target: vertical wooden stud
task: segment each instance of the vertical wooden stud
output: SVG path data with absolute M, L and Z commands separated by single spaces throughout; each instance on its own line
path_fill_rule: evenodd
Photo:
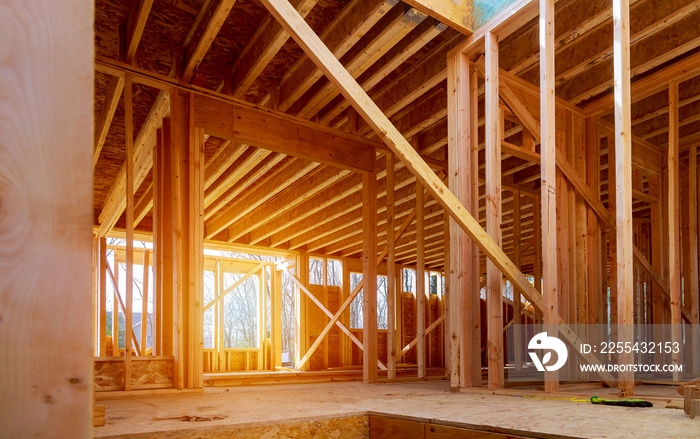
M 501 128 L 498 85 L 499 78 L 498 69 L 498 42 L 496 34 L 488 33 L 485 38 L 486 60 L 485 78 L 486 134 L 486 224 L 487 232 L 500 247 L 501 243 Z M 504 383 L 503 314 L 503 278 L 497 267 L 491 260 L 487 258 L 487 294 L 488 326 L 487 330 L 488 382 L 490 389 L 497 389 L 503 387 Z
M 394 187 L 395 183 L 394 166 L 394 157 L 392 153 L 388 153 L 386 160 L 386 216 L 387 220 L 386 224 L 387 236 L 387 316 L 387 376 L 390 381 L 396 379 L 396 362 L 395 358 L 396 352 L 395 340 L 396 310 L 396 292 L 395 239 L 394 210 Z
M 99 356 L 102 357 L 106 356 L 106 315 L 107 281 L 107 245 L 105 237 L 99 237 L 99 244 L 100 259 L 99 268 L 99 287 L 100 289 L 99 304 L 100 309 L 99 314 Z
M 424 221 L 424 193 L 422 185 L 416 182 L 416 250 L 417 254 L 416 277 L 416 318 L 417 356 L 418 378 L 425 378 L 426 368 L 425 332 L 426 318 L 425 312 L 426 306 L 424 240 L 424 232 L 425 228 Z
M 141 349 L 142 355 L 145 355 L 147 347 L 148 319 L 149 278 L 150 266 L 150 251 L 146 248 L 143 255 L 143 271 L 142 302 L 141 325 Z M 152 348 L 151 352 L 153 352 Z
M 132 98 L 133 94 L 131 77 L 126 75 L 124 94 L 125 110 L 126 165 L 126 208 L 125 212 L 126 220 L 126 285 L 125 292 L 126 296 L 125 325 L 125 356 L 124 389 L 128 391 L 131 387 L 131 368 L 133 323 L 132 319 L 133 297 L 133 263 L 134 217 L 134 188 L 133 175 L 134 171 L 133 140 L 133 105 Z
M 669 86 L 669 139 L 667 152 L 668 188 L 668 240 L 670 306 L 671 316 L 671 341 L 681 344 L 681 292 L 680 227 L 679 218 L 680 214 L 679 197 L 680 192 L 679 181 L 679 166 L 678 159 L 679 155 L 678 94 L 678 85 L 677 81 L 670 81 Z M 680 364 L 680 353 L 673 352 L 672 361 L 674 365 Z M 674 381 L 681 381 L 680 372 L 674 372 Z
M 691 346 L 695 346 L 695 349 L 691 349 L 693 373 L 696 375 L 700 375 L 700 337 L 700 289 L 698 277 L 698 201 L 697 187 L 698 183 L 697 162 L 697 145 L 692 144 L 689 154 L 689 192 L 689 254 L 690 274 L 689 287 L 690 301 L 691 331 Z
M 451 217 L 447 223 L 450 254 L 448 263 L 444 272 L 449 272 L 450 292 L 447 297 L 447 322 L 450 358 L 448 364 L 452 389 L 458 389 L 462 380 L 464 386 L 472 386 L 471 359 L 473 351 L 471 334 L 467 332 L 466 337 L 461 337 L 461 329 L 463 325 L 468 328 L 473 327 L 472 316 L 471 288 L 466 284 L 471 273 L 467 274 L 466 269 L 471 266 L 466 249 L 470 245 L 464 232 Z M 468 184 L 469 169 L 468 168 L 471 144 L 470 69 L 470 63 L 467 55 L 459 53 L 448 59 L 448 185 L 455 196 L 468 208 L 471 194 Z M 459 357 L 466 357 L 467 362 L 461 362 Z M 467 301 L 463 300 L 463 295 L 467 295 Z
M 373 383 L 377 381 L 377 363 L 378 359 L 377 344 L 377 301 L 376 296 L 377 284 L 376 217 L 377 182 L 375 174 L 364 172 L 363 177 L 363 205 L 362 209 L 363 215 L 363 348 L 363 383 Z
M 514 346 L 514 360 L 516 370 L 522 370 L 522 357 L 523 337 L 521 323 L 521 293 L 512 286 L 514 308 L 513 309 L 514 315 L 513 319 L 514 329 L 514 336 L 513 340 Z M 513 261 L 520 270 L 521 268 L 521 200 L 519 190 L 513 190 L 513 197 L 512 207 L 513 215 L 513 242 L 514 244 Z
M 556 326 L 559 322 L 558 307 L 558 299 L 556 221 L 556 164 L 555 159 L 556 149 L 555 144 L 556 132 L 555 123 L 556 119 L 554 61 L 554 0 L 540 0 L 540 21 L 539 30 L 540 52 L 540 81 L 541 161 L 541 205 L 542 275 L 544 283 L 543 288 L 543 320 L 546 325 L 552 325 L 546 330 L 552 335 L 556 336 Z M 558 373 L 554 372 L 545 372 L 545 391 L 550 392 L 556 392 L 559 386 Z

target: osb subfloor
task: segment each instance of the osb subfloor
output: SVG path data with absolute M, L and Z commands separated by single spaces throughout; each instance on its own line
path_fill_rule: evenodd
M 539 399 L 497 395 L 450 392 L 447 381 L 365 385 L 355 382 L 225 388 L 206 388 L 203 393 L 132 396 L 98 400 L 97 404 L 106 406 L 106 426 L 95 428 L 95 437 L 109 437 L 190 429 L 203 430 L 211 427 L 266 425 L 306 420 L 331 418 L 375 412 L 398 416 L 423 418 L 452 425 L 477 426 L 523 432 L 533 436 L 607 438 L 649 437 L 696 438 L 700 436 L 700 420 L 690 420 L 681 410 L 668 408 L 658 403 L 652 408 L 633 408 L 593 405 L 588 402 L 574 402 L 567 400 Z M 224 415 L 226 419 L 200 422 L 186 422 L 176 419 L 161 419 L 188 416 L 205 416 Z M 651 390 L 639 389 L 641 394 L 651 392 L 672 395 L 672 387 L 646 386 Z M 600 396 L 611 394 L 611 389 L 600 389 Z

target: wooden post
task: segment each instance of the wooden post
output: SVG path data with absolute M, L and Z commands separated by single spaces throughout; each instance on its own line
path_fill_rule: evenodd
M 617 251 L 617 282 L 619 341 L 633 341 L 634 287 L 632 208 L 632 161 L 630 67 L 629 48 L 630 44 L 629 27 L 629 0 L 613 0 L 614 50 L 615 138 L 616 209 Z M 619 396 L 628 396 L 634 394 L 634 373 L 625 371 L 619 373 Z M 619 353 L 620 364 L 634 364 L 633 353 Z
M 172 89 L 171 100 L 173 167 L 173 199 L 175 250 L 176 309 L 177 317 L 175 321 L 177 338 L 177 349 L 175 355 L 175 382 L 177 388 L 201 388 L 203 383 L 202 370 L 203 356 L 202 352 L 203 310 L 202 303 L 203 273 L 203 206 L 204 184 L 204 153 L 203 149 L 204 131 L 194 126 L 194 95 L 189 92 L 182 92 Z
M 444 328 L 443 351 L 444 352 L 445 378 L 450 380 L 450 391 L 459 391 L 459 351 L 453 354 L 452 342 L 458 347 L 458 329 L 459 325 L 458 306 L 456 305 L 452 307 L 450 303 L 454 297 L 450 295 L 450 288 L 451 276 L 450 272 L 452 265 L 451 259 L 450 230 L 450 221 L 449 217 L 445 217 L 443 223 L 444 268 L 443 277 L 445 297 L 444 295 L 444 309 L 446 317 Z M 454 316 L 449 315 L 452 310 Z
M 424 201 L 423 188 L 420 183 L 416 183 L 416 250 L 417 254 L 416 273 L 416 317 L 417 357 L 418 378 L 425 378 L 426 368 L 425 332 L 426 318 L 425 310 L 426 306 L 424 247 Z
M 258 310 L 258 339 L 259 345 L 257 363 L 257 370 L 260 371 L 264 369 L 264 354 L 266 350 L 265 345 L 265 310 L 266 306 L 264 285 L 266 284 L 265 279 L 266 266 L 262 266 L 260 270 L 259 279 Z
M 271 293 L 272 304 L 271 309 L 271 331 L 272 347 L 271 352 L 272 354 L 271 369 L 276 371 L 276 368 L 281 366 L 282 338 L 282 294 L 281 271 L 279 271 L 272 269 L 271 272 L 273 279 L 273 287 Z
M 556 165 L 555 156 L 556 152 L 555 141 L 556 135 L 555 118 L 556 104 L 555 100 L 554 19 L 554 0 L 540 0 L 540 23 L 539 30 L 540 52 L 540 90 L 541 188 L 541 224 L 543 290 L 543 319 L 545 325 L 551 325 L 546 329 L 550 336 L 558 336 L 556 326 L 559 322 L 558 303 L 556 222 Z M 545 372 L 545 391 L 550 392 L 555 392 L 559 389 L 558 372 Z
M 156 129 L 156 144 L 154 152 L 153 177 L 153 251 L 154 283 L 153 299 L 154 318 L 152 334 L 153 334 L 153 349 L 154 355 L 162 355 L 162 345 L 161 341 L 162 323 L 162 300 L 163 292 L 162 288 L 163 284 L 162 280 L 163 272 L 163 241 L 162 237 L 163 229 L 163 180 L 164 176 L 163 153 L 163 129 Z
M 602 276 L 600 265 L 602 258 L 600 237 L 602 236 L 599 218 L 593 209 L 588 209 L 588 253 L 590 265 L 588 269 L 589 277 L 588 307 L 589 324 L 600 324 L 604 323 L 603 312 L 603 299 Z M 600 153 L 600 142 L 595 118 L 586 118 L 587 160 L 587 182 L 597 199 L 600 199 L 600 171 L 599 167 Z
M 121 301 L 120 292 L 118 288 L 119 284 L 119 263 L 117 260 L 116 255 L 114 255 L 114 285 L 112 309 L 112 356 L 119 356 L 119 302 Z
M 698 283 L 698 217 L 697 186 L 698 182 L 697 163 L 697 145 L 692 144 L 689 154 L 689 185 L 689 254 L 690 274 L 689 287 L 691 311 L 690 310 L 691 322 L 691 346 L 695 347 L 691 349 L 692 361 L 692 370 L 694 375 L 700 375 L 700 311 L 699 307 L 700 299 L 700 289 Z
M 100 308 L 99 315 L 99 356 L 102 357 L 106 356 L 106 312 L 107 284 L 106 280 L 107 274 L 107 246 L 105 237 L 99 237 L 99 286 L 100 290 L 99 299 L 99 304 Z
M 458 389 L 460 385 L 460 377 L 464 376 L 463 386 L 472 386 L 471 359 L 473 351 L 471 333 L 464 338 L 460 337 L 462 324 L 470 329 L 473 325 L 472 318 L 473 312 L 462 312 L 463 306 L 471 311 L 471 290 L 466 284 L 468 276 L 465 269 L 471 266 L 471 261 L 465 260 L 466 235 L 452 218 L 448 220 L 449 266 L 446 261 L 445 273 L 449 273 L 449 293 L 447 297 L 447 322 L 450 358 L 448 364 L 451 385 L 451 389 Z M 468 181 L 468 167 L 471 143 L 470 131 L 471 127 L 470 88 L 470 64 L 468 56 L 460 53 L 448 59 L 448 172 L 449 177 L 448 185 L 457 198 L 466 206 L 471 193 L 463 193 L 463 190 L 470 191 L 469 186 L 464 183 Z M 462 364 L 460 360 L 460 356 L 465 356 L 468 360 Z M 467 301 L 461 300 L 464 293 L 469 296 Z M 461 355 L 461 348 L 465 351 Z
M 396 361 L 395 357 L 396 353 L 395 339 L 396 311 L 396 277 L 395 254 L 394 195 L 395 178 L 394 173 L 394 157 L 392 153 L 388 153 L 386 160 L 386 215 L 387 221 L 386 225 L 387 235 L 387 240 L 386 244 L 387 250 L 387 334 L 387 376 L 390 381 L 396 379 Z
M 134 212 L 134 194 L 133 175 L 134 171 L 133 152 L 133 106 L 132 97 L 133 93 L 131 77 L 126 75 L 124 94 L 125 100 L 125 128 L 126 150 L 126 208 L 125 212 L 126 220 L 126 285 L 125 292 L 126 296 L 125 325 L 125 351 L 124 390 L 129 391 L 131 387 L 131 366 L 133 322 L 133 268 Z
M 3 2 L 0 17 L 0 37 L 3 47 L 0 88 L 0 111 L 2 122 L 0 149 L 0 233 L 2 244 L 0 255 L 0 340 L 1 436 L 11 438 L 46 437 L 86 438 L 92 435 L 92 406 L 93 368 L 91 296 L 92 192 L 94 46 L 93 17 L 94 3 L 84 0 L 69 0 L 64 2 L 8 0 Z
M 224 301 L 219 301 L 216 305 L 216 311 L 218 318 L 217 349 L 218 365 L 219 371 L 226 371 L 225 362 L 225 342 L 224 338 L 225 334 L 224 327 Z M 219 296 L 224 290 L 224 273 L 221 266 L 221 261 L 217 259 L 217 270 L 216 274 L 218 279 L 217 283 L 216 296 Z
M 352 365 L 352 342 L 344 333 L 340 334 L 341 358 L 341 366 L 348 366 Z M 341 303 L 344 303 L 351 292 L 350 283 L 350 272 L 349 265 L 346 259 L 342 259 L 342 274 L 341 297 Z M 350 327 L 350 310 L 348 309 L 339 320 L 347 327 Z
M 679 183 L 679 165 L 678 160 L 679 154 L 678 95 L 678 85 L 677 81 L 670 81 L 669 86 L 669 139 L 667 152 L 668 188 L 668 213 L 669 240 L 668 244 L 670 305 L 671 317 L 671 342 L 678 342 L 682 347 L 681 336 L 681 283 L 680 236 L 680 227 L 679 218 L 680 214 L 679 201 L 680 188 Z M 672 357 L 672 363 L 676 365 L 680 364 L 680 353 L 673 352 Z M 674 372 L 674 381 L 680 381 L 682 375 L 678 372 Z
M 174 263 L 175 259 L 174 228 L 174 209 L 173 202 L 174 192 L 173 171 L 174 167 L 172 137 L 172 124 L 170 118 L 164 118 L 163 122 L 161 147 L 162 175 L 162 188 L 157 191 L 162 201 L 162 228 L 157 237 L 163 243 L 158 247 L 163 249 L 159 262 L 161 270 L 160 276 L 162 300 L 160 308 L 162 312 L 160 330 L 161 355 L 168 356 L 175 356 L 175 308 L 177 303 L 176 299 L 177 293 L 175 289 L 175 270 Z M 174 98 L 171 94 L 171 103 Z
M 522 370 L 522 357 L 523 339 L 521 323 L 521 293 L 512 287 L 514 308 L 513 325 L 514 323 L 514 336 L 513 340 L 514 348 L 514 360 L 516 370 Z M 513 260 L 517 267 L 520 268 L 521 262 L 521 240 L 520 236 L 521 216 L 520 212 L 521 208 L 520 191 L 514 189 L 513 194 L 512 210 L 513 214 L 513 232 L 514 254 Z
M 362 209 L 363 215 L 363 348 L 363 383 L 376 383 L 378 374 L 377 369 L 378 356 L 377 347 L 377 286 L 376 215 L 377 183 L 375 174 L 366 172 L 363 175 L 363 205 Z
M 147 347 L 148 317 L 148 307 L 149 285 L 150 257 L 150 252 L 147 248 L 143 253 L 143 271 L 142 302 L 141 325 L 141 347 L 142 355 L 145 355 Z
M 618 322 L 617 301 L 618 303 L 617 286 L 617 270 L 615 269 L 617 250 L 617 242 L 615 232 L 610 226 L 607 230 L 608 258 L 607 257 L 608 266 L 607 271 L 609 275 L 607 284 L 610 290 L 609 309 L 610 319 L 609 323 L 615 326 Z M 617 195 L 617 190 L 608 190 L 608 209 L 612 217 L 616 217 Z M 609 136 L 606 139 L 608 147 L 608 163 L 612 164 L 616 163 L 616 150 Z M 617 179 L 616 172 L 608 172 L 608 184 L 609 188 L 615 188 Z M 606 315 L 608 310 L 606 305 Z
M 460 330 L 460 339 L 466 342 L 467 337 L 471 334 L 471 351 L 464 344 L 460 351 L 460 363 L 464 372 L 461 377 L 462 387 L 469 385 L 474 386 L 481 386 L 482 382 L 481 331 L 480 262 L 480 252 L 476 241 L 470 235 L 465 234 L 460 237 L 461 255 L 465 260 L 467 274 L 461 290 L 461 321 L 464 322 Z M 469 194 L 466 207 L 475 219 L 479 220 L 479 163 L 478 120 L 478 102 L 479 92 L 477 68 L 472 64 L 470 68 L 469 95 L 469 108 L 470 132 L 469 153 L 466 157 L 470 180 L 463 183 L 464 192 Z M 471 380 L 465 376 L 471 369 Z M 470 367 L 465 366 L 470 361 Z
M 501 119 L 499 106 L 498 77 L 498 43 L 497 36 L 491 32 L 485 36 L 486 66 L 485 70 L 486 142 L 486 228 L 490 237 L 500 246 L 501 240 Z M 487 259 L 486 264 L 487 277 L 488 341 L 487 345 L 488 365 L 488 384 L 490 389 L 502 388 L 504 384 L 503 313 L 503 278 L 498 268 L 491 260 Z
M 303 358 L 307 348 L 306 305 L 306 296 L 299 288 L 295 288 L 295 299 L 294 303 L 295 309 L 295 321 L 296 322 L 294 356 L 295 366 L 298 366 L 298 362 Z M 301 253 L 297 258 L 296 268 L 299 278 L 304 286 L 308 286 L 308 275 L 309 259 L 307 253 Z M 302 370 L 308 370 L 308 361 L 304 366 Z

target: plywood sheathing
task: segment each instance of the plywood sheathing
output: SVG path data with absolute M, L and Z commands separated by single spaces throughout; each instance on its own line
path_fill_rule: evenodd
M 304 418 L 322 420 L 331 417 L 359 415 L 358 410 L 366 410 L 400 416 L 425 418 L 454 425 L 478 426 L 482 429 L 536 432 L 538 437 L 593 437 L 626 438 L 629 434 L 628 426 L 633 423 L 638 434 L 648 437 L 671 436 L 680 438 L 695 437 L 695 424 L 679 410 L 664 409 L 664 404 L 657 404 L 652 408 L 642 410 L 631 408 L 594 405 L 587 402 L 572 402 L 567 400 L 527 399 L 527 416 L 523 416 L 523 398 L 506 396 L 449 392 L 449 382 L 439 382 L 367 385 L 352 383 L 296 384 L 285 386 L 263 386 L 244 388 L 225 388 L 207 389 L 201 394 L 178 394 L 142 396 L 131 398 L 100 399 L 98 403 L 107 406 L 106 426 L 95 430 L 95 437 L 124 437 L 129 434 L 157 436 L 152 432 L 172 432 L 188 430 L 201 435 L 207 430 L 294 422 Z M 185 415 L 204 415 L 213 413 L 228 415 L 226 419 L 208 422 L 204 425 L 185 425 L 179 420 L 154 421 L 153 418 L 179 417 Z M 563 422 L 554 414 L 575 411 L 576 415 Z M 649 394 L 657 391 L 648 387 L 640 388 L 640 393 Z M 673 388 L 667 387 L 665 395 L 674 394 Z M 682 400 L 676 393 L 676 401 Z

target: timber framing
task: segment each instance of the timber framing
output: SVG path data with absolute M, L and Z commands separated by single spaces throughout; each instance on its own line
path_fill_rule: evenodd
M 576 364 L 542 372 L 528 350 L 535 334 L 556 335 L 573 347 L 585 343 L 593 326 L 616 329 L 614 342 L 687 342 L 679 351 L 648 354 L 621 351 L 605 357 L 568 353 L 595 366 L 649 361 L 685 366 L 671 378 L 681 383 L 700 371 L 700 353 L 689 347 L 700 340 L 698 157 L 700 125 L 700 0 L 508 0 L 485 5 L 469 0 L 203 0 L 169 1 L 66 0 L 66 10 L 45 5 L 56 17 L 45 29 L 58 56 L 48 56 L 35 28 L 7 49 L 7 141 L 35 154 L 33 162 L 13 146 L 0 151 L 0 221 L 22 245 L 7 248 L 62 275 L 48 283 L 43 272 L 35 284 L 66 294 L 57 308 L 62 318 L 91 329 L 92 338 L 73 330 L 70 354 L 87 362 L 79 368 L 61 360 L 62 388 L 50 377 L 40 387 L 46 403 L 58 398 L 46 385 L 73 397 L 73 377 L 97 392 L 196 392 L 206 385 L 349 379 L 366 383 L 447 380 L 451 391 L 501 393 L 521 376 L 538 380 L 547 394 L 563 392 Z M 13 269 L 0 278 L 3 305 L 0 350 L 18 345 L 2 328 L 47 318 L 32 302 L 39 291 Z M 578 376 L 627 397 L 635 394 L 643 373 L 601 371 Z M 23 25 L 43 16 L 24 3 L 10 0 Z M 75 403 L 76 422 L 83 422 L 89 406 Z M 70 429 L 65 420 L 56 421 L 62 436 L 77 437 Z M 18 300 L 4 292 L 19 286 L 28 292 Z M 36 68 L 34 58 L 56 71 L 49 75 Z M 15 319 L 16 302 L 32 312 Z M 36 344 L 53 359 L 55 346 Z M 82 27 L 69 32 L 64 23 L 74 20 Z M 33 228 L 51 237 L 42 245 Z M 53 39 L 53 28 L 67 35 Z

